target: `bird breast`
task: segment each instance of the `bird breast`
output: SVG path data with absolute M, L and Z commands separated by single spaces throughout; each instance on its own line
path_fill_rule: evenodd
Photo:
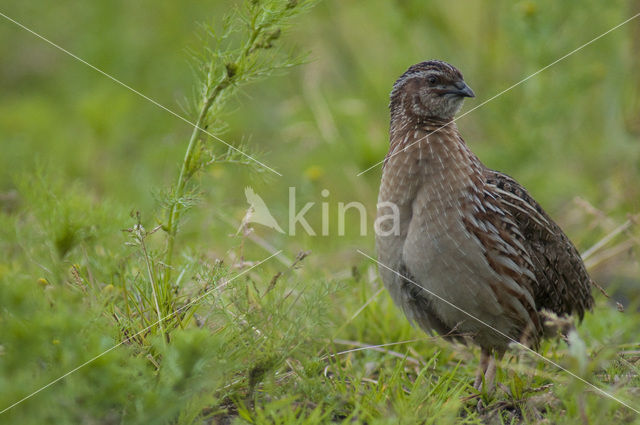
M 527 305 L 533 300 L 526 300 L 527 294 L 512 278 L 499 273 L 490 263 L 491 255 L 500 257 L 499 250 L 490 251 L 470 230 L 470 223 L 489 228 L 475 218 L 475 214 L 484 211 L 482 165 L 462 141 L 453 123 L 434 132 L 428 128 L 406 132 L 401 136 L 392 132 L 392 144 L 383 172 L 379 202 L 393 202 L 398 206 L 401 218 L 399 235 L 377 236 L 378 252 L 382 263 L 398 269 L 404 267 L 432 300 L 433 313 L 448 326 L 473 334 L 480 345 L 495 346 L 506 344 L 503 337 L 487 331 L 486 325 L 470 318 L 469 314 L 517 339 L 528 320 Z M 396 303 L 400 304 L 410 318 L 418 318 L 423 312 L 411 310 L 403 293 L 401 279 L 382 272 L 382 277 Z M 513 292 L 514 296 L 506 296 L 501 287 Z M 441 301 L 438 297 L 447 300 L 452 304 Z M 513 315 L 523 319 L 514 321 Z M 378 214 L 386 213 L 382 207 Z M 496 237 L 501 235 L 496 228 Z

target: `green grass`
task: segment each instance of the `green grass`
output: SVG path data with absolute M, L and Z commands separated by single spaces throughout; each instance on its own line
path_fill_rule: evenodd
M 265 2 L 281 10 L 294 1 L 253 1 L 243 15 L 277 19 L 259 30 L 233 12 L 240 2 L 104 1 L 47 3 L 37 0 L 6 5 L 1 11 L 194 122 L 218 83 L 230 88 L 211 105 L 207 130 L 250 152 L 284 176 L 250 166 L 214 140 L 2 18 L 0 22 L 0 148 L 0 411 L 96 357 L 82 367 L 0 415 L 0 423 L 200 424 L 205 423 L 435 423 L 640 423 L 640 415 L 532 354 L 510 350 L 502 363 L 496 393 L 475 394 L 471 386 L 479 356 L 477 348 L 453 345 L 412 328 L 382 288 L 374 265 L 355 250 L 373 254 L 373 235 L 360 236 L 356 212 L 348 213 L 346 235 L 338 237 L 338 202 L 360 201 L 368 207 L 368 228 L 372 228 L 380 167 L 357 178 L 357 173 L 382 160 L 387 149 L 388 93 L 393 82 L 410 64 L 430 58 L 443 58 L 460 68 L 478 97 L 464 107 L 469 109 L 633 15 L 632 1 L 561 3 L 549 1 L 437 3 L 418 0 L 353 2 L 326 0 L 299 16 L 265 14 Z M 640 105 L 638 18 L 458 121 L 467 143 L 487 165 L 513 175 L 527 187 L 584 252 L 640 210 Z M 613 299 L 594 291 L 597 307 L 579 327 L 571 347 L 561 340 L 544 342 L 540 354 L 637 409 L 640 405 L 639 229 L 632 218 L 630 226 L 587 259 L 592 274 Z M 259 225 L 237 231 L 247 207 L 243 188 L 251 186 L 266 202 L 281 225 L 287 222 L 288 187 L 295 187 L 298 212 L 306 202 L 315 202 L 306 218 L 319 235 L 283 235 Z M 329 235 L 321 236 L 322 202 L 329 206 Z M 260 46 L 255 57 L 241 53 L 254 33 Z M 224 35 L 225 22 L 233 31 L 218 45 L 206 30 Z M 213 64 L 213 81 L 203 77 L 201 64 Z M 183 161 L 191 135 L 195 134 L 191 160 Z M 185 184 L 176 181 L 185 162 Z M 225 77 L 246 76 L 226 86 Z

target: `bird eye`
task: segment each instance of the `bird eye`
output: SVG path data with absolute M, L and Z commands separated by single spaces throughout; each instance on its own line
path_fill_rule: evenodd
M 435 84 L 437 80 L 438 79 L 434 76 L 430 76 L 429 78 L 428 76 L 428 82 L 431 84 Z

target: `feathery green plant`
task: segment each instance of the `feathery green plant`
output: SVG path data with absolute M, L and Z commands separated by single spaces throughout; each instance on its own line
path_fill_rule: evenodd
M 181 322 L 186 315 L 173 315 L 177 308 L 176 295 L 180 290 L 177 282 L 172 281 L 173 271 L 177 266 L 174 256 L 175 244 L 183 214 L 198 202 L 198 176 L 208 167 L 214 164 L 230 163 L 250 166 L 259 173 L 268 167 L 255 158 L 254 150 L 244 146 L 234 146 L 222 141 L 218 135 L 226 129 L 223 118 L 229 101 L 246 85 L 271 76 L 302 62 L 303 57 L 286 50 L 278 45 L 283 31 L 290 25 L 292 19 L 312 7 L 316 0 L 247 0 L 241 9 L 235 10 L 223 18 L 221 31 L 213 25 L 205 28 L 205 48 L 193 54 L 199 82 L 198 97 L 191 108 L 196 118 L 175 185 L 160 198 L 165 217 L 159 226 L 165 233 L 164 253 L 156 253 L 148 248 L 144 240 L 156 231 L 147 232 L 142 225 L 138 215 L 137 222 L 130 230 L 133 245 L 139 248 L 151 290 L 150 299 L 145 298 L 148 307 L 155 311 L 157 329 L 168 338 L 162 322 L 165 317 L 176 326 L 185 326 Z M 228 148 L 220 149 L 220 143 L 226 144 Z
M 224 155 L 216 157 L 206 136 L 218 139 L 213 133 L 219 132 L 224 128 L 220 116 L 226 103 L 243 85 L 268 77 L 278 71 L 301 63 L 301 58 L 290 53 L 283 54 L 276 44 L 281 35 L 283 29 L 293 18 L 313 5 L 314 0 L 299 1 L 295 0 L 277 1 L 248 0 L 245 4 L 245 13 L 232 15 L 224 19 L 223 31 L 219 32 L 210 27 L 208 34 L 214 45 L 199 55 L 195 55 L 198 61 L 197 67 L 202 76 L 199 101 L 197 105 L 198 115 L 187 147 L 178 178 L 167 204 L 167 216 L 162 228 L 167 232 L 166 252 L 164 258 L 165 271 L 163 279 L 165 286 L 170 282 L 173 259 L 174 245 L 182 213 L 191 205 L 190 200 L 195 189 L 191 183 L 200 171 L 206 166 L 215 162 L 240 161 L 246 164 L 265 166 L 231 145 Z M 236 40 L 238 29 L 237 22 L 244 24 L 244 30 L 240 35 L 241 40 Z

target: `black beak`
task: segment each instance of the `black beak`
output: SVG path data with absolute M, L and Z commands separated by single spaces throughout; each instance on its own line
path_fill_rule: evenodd
M 475 97 L 475 95 L 471 88 L 463 81 L 458 81 L 446 92 L 449 94 L 455 94 L 462 97 Z

